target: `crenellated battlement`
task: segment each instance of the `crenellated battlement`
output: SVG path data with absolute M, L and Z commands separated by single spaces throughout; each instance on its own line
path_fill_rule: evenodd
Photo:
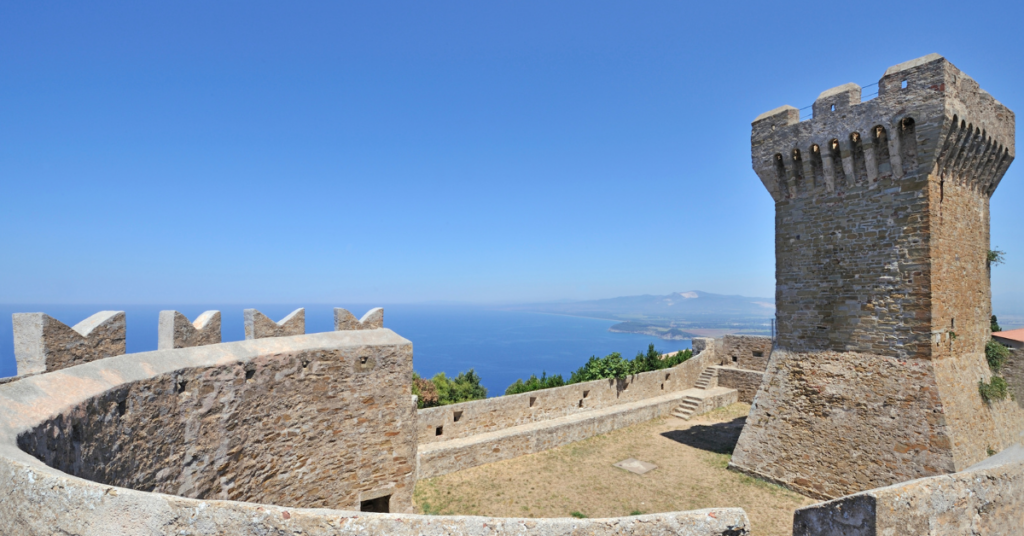
M 15 351 L 19 377 L 55 371 L 104 358 L 122 355 L 126 353 L 126 316 L 124 311 L 101 311 L 71 327 L 43 313 L 15 313 L 12 317 Z M 203 312 L 193 323 L 177 310 L 160 311 L 158 323 L 158 350 L 168 350 L 221 344 L 221 311 L 212 310 Z M 276 337 L 285 337 L 305 334 L 305 311 L 300 307 L 277 323 L 255 309 L 245 309 L 243 313 L 246 340 Z M 334 331 L 383 329 L 383 308 L 372 308 L 359 321 L 345 309 L 334 308 Z
M 853 82 L 822 92 L 812 106 L 813 118 L 801 122 L 798 109 L 787 105 L 758 116 L 752 124 L 752 163 L 756 172 L 776 203 L 795 198 L 839 197 L 861 190 L 892 188 L 897 181 L 925 180 L 930 173 L 991 197 L 1014 157 L 1015 116 L 1012 112 L 979 87 L 976 82 L 938 54 L 933 54 L 888 68 L 878 83 L 878 97 L 861 103 L 862 89 Z

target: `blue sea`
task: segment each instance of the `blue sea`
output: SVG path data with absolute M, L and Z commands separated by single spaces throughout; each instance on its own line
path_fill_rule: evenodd
M 567 379 L 570 372 L 580 367 L 592 355 L 602 356 L 616 351 L 629 358 L 646 349 L 650 342 L 663 352 L 690 348 L 690 341 L 667 341 L 645 335 L 607 332 L 615 321 L 501 310 L 474 306 L 420 305 L 390 305 L 384 307 L 384 326 L 413 342 L 415 371 L 427 377 L 443 371 L 450 376 L 473 368 L 480 376 L 491 397 L 501 395 L 508 385 L 531 374 L 561 374 Z M 176 309 L 192 320 L 207 309 L 221 309 L 223 341 L 235 341 L 244 339 L 243 308 L 254 307 L 278 321 L 298 306 L 276 305 L 231 305 L 123 306 L 101 304 L 97 305 L 0 305 L 0 377 L 16 375 L 11 318 L 13 312 L 44 312 L 70 326 L 101 310 L 125 310 L 127 320 L 127 351 L 131 353 L 156 349 L 158 312 L 162 309 Z M 306 306 L 306 333 L 333 330 L 333 305 Z M 348 309 L 359 318 L 372 306 L 348 305 Z

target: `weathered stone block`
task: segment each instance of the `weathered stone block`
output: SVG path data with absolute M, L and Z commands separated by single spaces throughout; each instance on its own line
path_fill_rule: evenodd
M 57 370 L 103 358 L 124 354 L 126 350 L 126 336 L 125 313 L 121 311 L 101 311 L 71 327 L 43 313 L 15 313 L 12 318 L 15 353 L 19 376 Z
M 335 331 L 375 329 L 383 328 L 383 308 L 374 308 L 367 312 L 361 319 L 357 320 L 348 310 L 341 308 L 334 308 L 334 319 Z
M 245 339 L 248 340 L 272 337 L 281 337 L 305 334 L 304 308 L 299 308 L 294 311 L 278 322 L 273 321 L 255 309 L 244 309 Z
M 158 349 L 167 349 L 191 347 L 221 343 L 221 316 L 220 311 L 206 311 L 190 323 L 184 315 L 176 311 L 160 311 L 158 326 Z

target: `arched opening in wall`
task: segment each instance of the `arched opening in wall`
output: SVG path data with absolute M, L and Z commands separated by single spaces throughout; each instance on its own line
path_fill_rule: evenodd
M 878 177 L 879 181 L 891 179 L 892 175 L 890 152 L 889 152 L 887 132 L 884 127 L 880 125 L 876 125 L 872 130 L 873 144 L 873 148 L 875 152 L 875 160 L 878 171 Z
M 833 139 L 829 142 L 828 149 L 833 162 L 832 166 L 834 175 L 834 186 L 837 190 L 841 190 L 847 183 L 845 172 L 843 165 L 840 145 L 838 139 Z
M 805 190 L 805 187 L 803 173 L 803 165 L 801 153 L 799 149 L 793 149 L 792 151 L 793 171 L 794 169 L 795 189 L 797 192 L 801 192 Z
M 786 198 L 790 197 L 788 186 L 787 176 L 784 161 L 781 153 L 777 153 L 774 157 L 775 166 L 777 177 L 777 183 L 781 198 Z
M 853 166 L 856 184 L 867 184 L 867 169 L 863 146 L 863 142 L 860 133 L 854 132 L 850 134 L 851 151 L 853 160 Z
M 916 174 L 917 170 L 917 144 L 915 120 L 911 117 L 905 117 L 899 123 L 900 155 L 904 175 Z
M 824 176 L 823 163 L 820 146 L 814 143 L 810 148 L 810 164 L 812 176 L 809 181 L 814 188 L 820 188 L 824 186 Z

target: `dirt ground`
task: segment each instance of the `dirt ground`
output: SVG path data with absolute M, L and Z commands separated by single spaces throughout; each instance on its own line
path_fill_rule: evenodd
M 611 517 L 715 507 L 742 507 L 747 513 L 755 536 L 789 536 L 792 532 L 792 516 L 795 509 L 815 501 L 780 487 L 727 470 L 727 464 L 749 409 L 747 404 L 736 404 L 687 421 L 671 417 L 658 419 L 547 451 L 482 466 L 418 482 L 414 500 L 418 512 L 432 514 L 477 515 L 508 517 Z M 641 476 L 612 466 L 628 457 L 655 464 L 658 468 Z

